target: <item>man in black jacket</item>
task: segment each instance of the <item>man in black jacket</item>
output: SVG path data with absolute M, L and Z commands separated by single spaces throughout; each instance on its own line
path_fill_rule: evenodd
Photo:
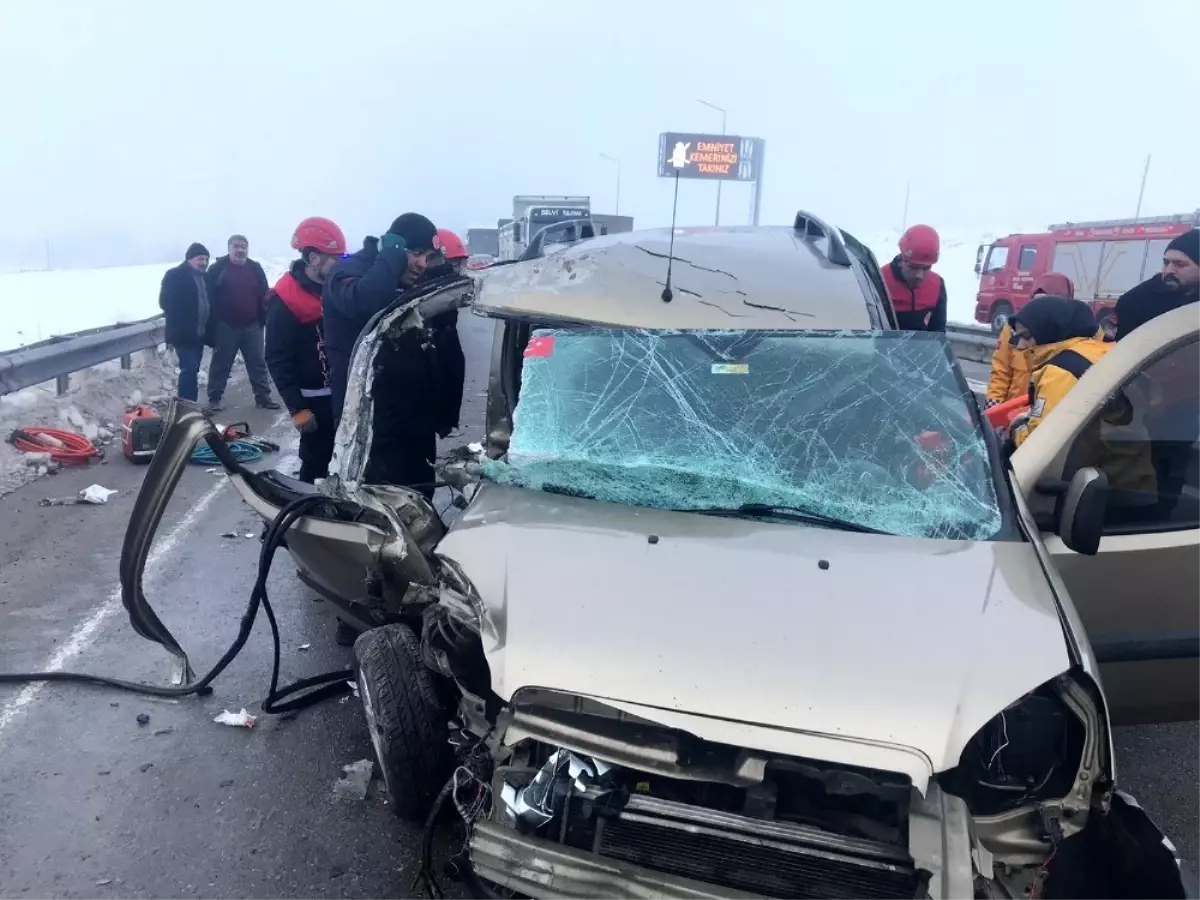
M 344 402 L 351 354 L 356 340 L 370 319 L 393 302 L 401 291 L 413 286 L 418 282 L 436 253 L 434 246 L 436 228 L 430 220 L 416 213 L 407 213 L 397 217 L 382 238 L 367 237 L 361 250 L 344 259 L 334 268 L 324 288 L 323 299 L 326 342 L 335 417 L 340 419 Z
M 243 235 L 232 235 L 227 242 L 228 254 L 214 261 L 207 274 L 209 295 L 213 303 L 215 344 L 210 364 L 208 384 L 208 408 L 216 412 L 222 409 L 221 401 L 233 363 L 240 351 L 258 408 L 279 409 L 279 404 L 272 398 L 270 380 L 264 357 L 265 300 L 269 287 L 266 275 L 261 265 L 248 257 L 248 241 Z
M 212 346 L 210 304 L 205 277 L 209 254 L 203 244 L 193 243 L 188 247 L 184 262 L 166 272 L 161 284 L 159 304 L 165 315 L 165 342 L 174 349 L 179 362 L 178 398 L 195 402 L 198 398 L 198 374 L 205 344 Z
M 266 360 L 270 373 L 300 435 L 299 454 L 301 464 L 299 480 L 309 483 L 327 476 L 329 463 L 333 454 L 336 425 L 333 414 L 329 374 L 323 339 L 321 293 L 330 273 L 346 249 L 343 233 L 335 223 L 322 217 L 310 217 L 301 222 L 294 232 L 291 243 L 302 254 L 267 295 Z
M 1116 340 L 1120 340 L 1141 325 L 1171 310 L 1200 300 L 1200 229 L 1194 228 L 1170 241 L 1164 253 L 1162 271 L 1128 291 L 1119 298 L 1116 305 L 1117 328 Z

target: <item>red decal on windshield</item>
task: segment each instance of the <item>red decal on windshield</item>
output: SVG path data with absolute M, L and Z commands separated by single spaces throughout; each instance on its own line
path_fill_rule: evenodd
M 545 335 L 532 338 L 528 343 L 523 354 L 525 358 L 545 358 L 551 356 L 554 350 L 554 335 Z

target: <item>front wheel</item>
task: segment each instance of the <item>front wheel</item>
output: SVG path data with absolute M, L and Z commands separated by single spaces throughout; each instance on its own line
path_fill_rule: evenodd
M 992 307 L 990 315 L 990 322 L 993 334 L 999 334 L 1007 323 L 1013 312 L 1011 305 L 1006 302 L 999 302 Z
M 361 634 L 353 646 L 358 665 L 357 682 L 369 733 L 394 813 L 403 818 L 418 821 L 424 820 L 436 796 L 449 777 L 453 767 L 453 755 L 448 739 L 448 712 L 438 696 L 433 674 L 422 662 L 419 637 L 406 624 L 390 624 Z

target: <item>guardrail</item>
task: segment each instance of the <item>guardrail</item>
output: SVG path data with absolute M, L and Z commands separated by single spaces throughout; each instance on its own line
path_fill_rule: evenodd
M 35 385 L 54 380 L 60 397 L 67 390 L 70 374 L 115 359 L 120 359 L 122 368 L 127 369 L 132 365 L 132 353 L 155 347 L 164 340 L 164 321 L 161 315 L 132 323 L 124 323 L 58 336 L 14 350 L 0 353 L 0 396 Z
M 946 331 L 947 337 L 958 359 L 968 361 L 983 363 L 989 362 L 995 349 L 997 337 L 988 326 L 973 326 L 947 322 Z

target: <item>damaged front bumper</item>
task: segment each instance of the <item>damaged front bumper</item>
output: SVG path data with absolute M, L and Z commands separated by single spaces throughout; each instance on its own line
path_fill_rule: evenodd
M 475 826 L 470 846 L 472 863 L 477 876 L 526 896 L 639 898 L 748 898 L 756 895 L 710 885 L 564 846 L 551 841 L 521 834 L 496 822 L 480 822 Z

